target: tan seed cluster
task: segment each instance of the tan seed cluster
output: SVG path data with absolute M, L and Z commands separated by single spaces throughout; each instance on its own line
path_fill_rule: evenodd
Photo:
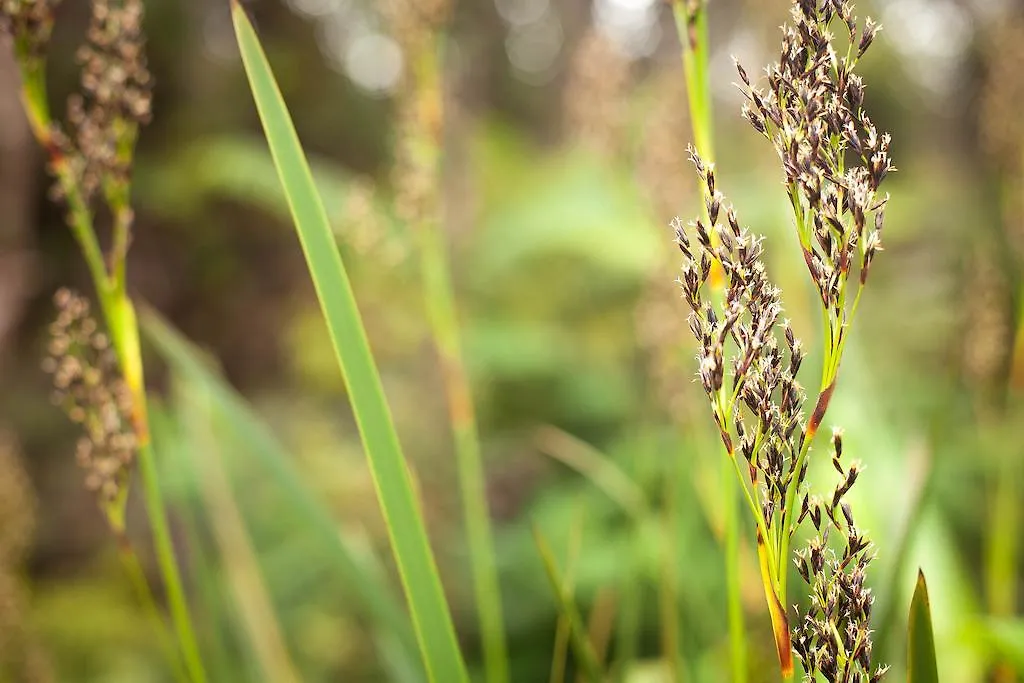
M 68 118 L 74 132 L 75 148 L 73 155 L 85 195 L 90 196 L 106 181 L 127 182 L 136 127 L 150 121 L 152 77 L 148 71 L 144 49 L 145 40 L 142 28 L 143 10 L 141 0 L 94 0 L 86 43 L 78 50 L 77 58 L 81 66 L 81 92 L 68 99 Z
M 659 215 L 671 215 L 679 204 L 680 198 L 685 197 L 693 190 L 692 176 L 685 172 L 688 162 L 686 147 L 691 131 L 686 102 L 685 82 L 679 75 L 676 69 L 664 69 L 654 77 L 653 90 L 656 99 L 652 110 L 645 121 L 638 171 L 641 183 L 653 202 Z
M 99 331 L 95 319 L 91 317 L 88 300 L 63 288 L 55 297 L 59 315 L 50 327 L 51 340 L 43 368 L 54 377 L 54 402 L 64 408 L 71 420 L 82 427 L 84 432 L 76 447 L 76 461 L 86 471 L 85 486 L 99 495 L 101 502 L 110 503 L 123 493 L 136 453 L 136 436 L 131 422 L 132 401 L 130 391 L 118 372 L 116 356 L 106 335 Z
M 980 118 L 982 142 L 986 151 L 1002 166 L 1017 173 L 1024 171 L 1024 126 L 1020 114 L 1020 104 L 1024 99 L 1024 80 L 1019 76 L 1024 68 L 1024 18 L 1017 17 L 1001 23 L 983 44 L 987 46 L 987 63 L 988 71 L 981 97 Z
M 28 602 L 26 592 L 19 575 L 29 549 L 35 522 L 36 500 L 28 475 L 24 468 L 15 440 L 11 434 L 0 431 L 0 676 L 6 675 L 15 680 L 31 683 L 43 683 L 54 680 L 50 662 L 32 633 L 28 623 Z
M 969 294 L 964 311 L 963 363 L 965 374 L 970 381 L 988 388 L 1004 377 L 1007 357 L 1013 334 L 1009 313 L 1013 309 L 1005 277 L 992 258 L 978 249 L 972 260 L 968 290 Z
M 448 23 L 453 7 L 453 0 L 381 0 L 380 5 L 382 14 L 390 27 L 397 41 L 407 48 L 420 45 Z
M 566 124 L 571 136 L 578 142 L 604 155 L 615 156 L 623 150 L 624 143 L 623 139 L 627 113 L 625 92 L 629 84 L 630 72 L 629 63 L 610 41 L 595 29 L 591 29 L 582 39 L 574 52 L 564 102 Z
M 1019 184 L 1024 183 L 1024 123 L 1020 114 L 1020 105 L 1024 98 L 1024 80 L 1019 76 L 1024 66 L 1024 17 L 1019 14 L 1000 23 L 983 45 L 987 46 L 987 74 L 981 97 L 979 120 L 982 144 L 992 161 L 1006 174 L 1009 181 Z M 1010 192 L 1007 197 L 1004 221 L 1004 231 L 1018 258 L 1024 259 L 1024 199 L 1019 192 Z
M 0 0 L 0 35 L 6 34 L 13 37 L 24 50 L 24 56 L 32 58 L 40 57 L 49 43 L 52 30 L 54 9 L 60 0 Z
M 13 436 L 0 430 L 0 565 L 15 566 L 22 561 L 29 547 L 35 523 L 35 501 L 30 481 L 22 465 Z

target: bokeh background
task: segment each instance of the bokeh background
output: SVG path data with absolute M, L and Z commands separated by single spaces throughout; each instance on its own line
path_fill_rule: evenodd
M 641 665 L 629 671 L 632 683 L 664 680 L 661 613 L 676 610 L 686 681 L 728 680 L 728 648 L 722 551 L 721 456 L 694 366 L 684 304 L 673 284 L 679 265 L 668 222 L 697 215 L 696 186 L 684 152 L 690 136 L 679 48 L 669 7 L 659 0 L 458 0 L 453 10 L 445 63 L 444 220 L 480 425 L 516 681 L 547 681 L 558 614 L 529 530 L 536 521 L 574 572 L 575 593 L 596 637 L 613 643 L 623 603 L 639 604 Z M 879 552 L 870 577 L 876 593 L 877 651 L 902 677 L 905 617 L 918 566 L 929 576 L 944 681 L 1010 681 L 1024 662 L 1024 624 L 1018 617 L 1021 564 L 1004 560 L 1021 540 L 1024 362 L 1021 307 L 1024 269 L 1024 5 L 1014 0 L 862 0 L 857 7 L 885 26 L 861 67 L 873 120 L 892 134 L 895 163 L 884 241 L 849 344 L 828 423 L 845 427 L 845 451 L 867 464 L 852 501 Z M 290 488 L 247 439 L 150 344 L 147 371 L 153 391 L 157 443 L 180 556 L 216 681 L 260 680 L 229 585 L 255 568 L 296 666 L 307 681 L 383 681 L 388 661 L 305 511 L 310 504 L 325 508 L 345 541 L 388 576 L 393 572 L 372 485 L 314 293 L 275 176 L 238 57 L 226 2 L 148 0 L 149 65 L 155 76 L 154 120 L 142 133 L 135 171 L 136 232 L 129 260 L 129 289 L 207 354 L 278 440 L 302 486 Z M 48 377 L 41 369 L 55 289 L 69 285 L 90 293 L 85 265 L 48 193 L 50 182 L 19 105 L 15 69 L 5 45 L 0 60 L 0 528 L 6 529 L 0 609 L 0 646 L 37 653 L 59 681 L 164 682 L 171 675 L 117 562 L 116 547 L 74 461 L 75 429 L 51 403 Z M 400 100 L 411 65 L 376 0 L 259 0 L 249 4 L 324 193 L 407 451 L 418 472 L 431 533 L 468 657 L 478 668 L 479 652 L 448 421 L 409 231 L 398 219 Z M 740 117 L 732 55 L 753 74 L 775 59 L 785 0 L 714 0 L 711 12 L 719 185 L 747 226 L 767 236 L 767 255 L 797 332 L 812 349 L 819 329 L 814 300 L 790 225 L 774 152 Z M 773 680 L 774 657 L 751 536 L 741 552 L 752 680 Z M 61 103 L 76 83 L 73 55 L 88 17 L 86 2 L 61 5 L 50 62 L 51 102 Z M 230 498 L 244 520 L 252 554 L 218 543 L 202 466 L 212 458 L 224 464 Z M 634 525 L 621 502 L 638 494 L 660 513 L 647 525 Z M 140 503 L 133 500 L 130 533 L 149 558 Z M 627 483 L 594 484 L 607 461 L 629 476 Z

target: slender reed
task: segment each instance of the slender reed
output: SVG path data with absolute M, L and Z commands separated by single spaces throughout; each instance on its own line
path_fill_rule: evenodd
M 693 148 L 691 157 L 705 190 L 705 215 L 687 226 L 675 218 L 673 225 L 684 262 L 680 286 L 692 312 L 689 325 L 699 344 L 699 377 L 711 403 L 712 414 L 756 527 L 757 551 L 782 677 L 790 681 L 795 674 L 794 651 L 810 680 L 819 675 L 831 682 L 880 679 L 886 668 L 871 669 L 870 607 L 874 598 L 864 584 L 865 570 L 873 554 L 869 540 L 855 525 L 850 505 L 842 501 L 863 468 L 858 462 L 844 464 L 841 431 L 833 432 L 832 463 L 839 475 L 838 485 L 825 500 L 811 495 L 805 482 L 811 445 L 834 393 L 840 360 L 873 258 L 879 249 L 886 199 L 876 192 L 890 169 L 888 134 L 879 134 L 863 109 L 864 84 L 852 69 L 874 40 L 878 27 L 868 18 L 860 31 L 851 3 L 832 0 L 794 0 L 791 9 L 792 25 L 784 27 L 780 61 L 768 69 L 768 91 L 753 86 L 743 67 L 737 65 L 745 99 L 743 115 L 778 151 L 803 257 L 821 302 L 824 353 L 819 392 L 810 416 L 804 417 L 805 390 L 796 379 L 806 354 L 788 321 L 782 318 L 781 291 L 769 280 L 763 260 L 763 239 L 749 234 L 717 188 L 714 167 Z M 786 606 L 790 543 L 802 522 L 810 517 L 817 534 L 796 556 L 797 569 L 809 587 L 810 604 L 792 627 Z M 712 271 L 716 261 L 721 265 L 726 285 L 724 301 L 715 301 Z M 838 24 L 850 38 L 843 55 L 833 45 L 832 23 Z M 843 538 L 839 549 L 828 546 L 829 534 Z M 711 279 L 712 297 L 702 293 Z
M 179 645 L 191 681 L 201 683 L 206 679 L 173 549 L 150 439 L 138 329 L 133 305 L 126 291 L 126 262 L 134 214 L 130 202 L 131 172 L 138 129 L 150 119 L 151 77 L 146 66 L 142 25 L 143 10 L 140 0 L 94 0 L 85 43 L 76 55 L 82 67 L 81 92 L 68 99 L 69 134 L 51 115 L 46 97 L 45 56 L 54 22 L 55 0 L 5 0 L 0 6 L 0 33 L 11 36 L 22 82 L 21 98 L 34 136 L 49 156 L 49 170 L 56 180 L 54 195 L 66 205 L 68 224 L 83 253 L 95 287 L 108 336 L 98 333 L 82 309 L 84 302 L 65 292 L 59 295 L 61 310 L 57 325 L 77 323 L 82 339 L 55 338 L 50 361 L 59 394 L 68 400 L 71 417 L 86 429 L 87 438 L 80 443 L 78 457 L 91 471 L 86 483 L 97 491 L 101 508 L 124 549 L 125 509 L 128 493 L 128 471 L 138 462 L 156 552 Z M 96 233 L 92 206 L 101 200 L 112 214 L 112 247 L 105 254 Z M 106 352 L 108 345 L 115 360 L 105 371 L 83 365 L 82 356 L 67 351 Z M 122 549 L 131 576 L 135 560 Z M 100 418 L 112 414 L 117 418 L 110 423 Z M 136 576 L 132 582 L 142 591 Z
M 687 87 L 687 98 L 695 148 L 699 157 L 710 163 L 714 162 L 713 107 L 709 75 L 710 41 L 708 22 L 708 0 L 674 0 L 673 11 L 682 48 L 682 58 Z M 721 470 L 724 512 L 723 521 L 729 633 L 731 652 L 732 680 L 741 683 L 747 680 L 747 647 L 741 591 L 742 581 L 739 553 L 740 549 L 738 494 L 731 465 L 726 457 Z M 713 259 L 710 280 L 713 299 L 720 305 L 725 292 L 720 263 Z M 705 210 L 703 218 L 707 222 L 710 218 Z M 702 196 L 705 207 L 709 197 Z M 706 185 L 700 184 L 702 195 Z
M 487 683 L 508 683 L 509 663 L 501 599 L 500 583 L 496 565 L 484 469 L 469 377 L 463 360 L 456 299 L 443 231 L 443 203 L 441 194 L 444 103 L 442 80 L 443 39 L 439 28 L 450 8 L 444 0 L 420 4 L 402 0 L 391 0 L 392 22 L 408 52 L 412 69 L 411 84 L 402 107 L 398 160 L 395 171 L 399 213 L 413 229 L 417 240 L 423 288 L 435 345 L 440 361 L 454 443 L 477 612 L 481 630 Z

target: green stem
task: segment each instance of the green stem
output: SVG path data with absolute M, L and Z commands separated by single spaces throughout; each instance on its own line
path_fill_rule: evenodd
M 502 611 L 500 583 L 494 558 L 494 549 L 484 471 L 469 382 L 461 355 L 457 320 L 452 289 L 437 223 L 421 226 L 421 248 L 424 286 L 435 339 L 443 368 L 454 440 L 477 606 L 481 625 L 487 680 L 491 683 L 505 683 L 508 679 L 508 656 Z
M 123 529 L 114 529 L 118 542 L 119 558 L 134 590 L 147 615 L 154 624 L 160 643 L 174 667 L 175 678 L 181 683 L 187 683 L 189 679 L 186 672 L 183 668 L 174 640 L 171 636 L 166 623 L 160 613 L 153 595 L 138 558 Z
M 110 289 L 110 281 L 104 261 L 103 253 L 93 226 L 92 215 L 66 158 L 59 156 L 53 159 L 53 164 L 61 189 L 65 195 L 68 208 L 68 223 L 73 235 L 80 247 L 101 300 L 105 298 Z
M 738 579 L 741 575 L 739 557 L 739 517 L 735 497 L 735 485 L 731 480 L 733 475 L 727 463 L 723 463 L 723 496 L 725 503 L 724 529 L 725 533 L 725 565 L 726 575 L 730 578 L 727 598 L 731 649 L 732 681 L 744 681 L 747 676 L 747 658 L 743 608 Z
M 418 235 L 423 287 L 435 345 L 441 361 L 454 443 L 478 616 L 480 622 L 487 682 L 506 683 L 509 679 L 509 662 L 503 616 L 500 582 L 496 565 L 485 476 L 470 384 L 462 354 L 454 290 L 440 222 L 441 198 L 434 196 L 431 209 L 434 215 L 425 217 L 416 229 Z M 440 73 L 437 53 L 425 49 L 418 61 L 418 95 L 433 99 L 436 104 L 427 111 L 440 111 L 441 102 Z M 425 134 L 421 142 L 437 188 L 440 184 L 440 142 Z
M 710 87 L 709 64 L 710 44 L 709 39 L 707 1 L 701 0 L 692 16 L 684 0 L 673 0 L 673 12 L 682 49 L 682 58 L 694 144 L 700 157 L 710 164 L 714 161 L 712 101 Z M 739 683 L 746 681 L 746 656 L 747 648 L 741 592 L 742 580 L 739 562 L 739 546 L 741 537 L 739 533 L 736 500 L 736 487 L 728 483 L 730 476 L 725 474 L 723 498 L 726 511 L 724 536 L 727 580 L 727 600 L 733 680 Z M 743 473 L 733 453 L 726 453 L 727 460 L 731 460 L 741 487 L 759 527 L 764 528 L 762 514 L 746 485 Z M 714 294 L 719 304 L 723 298 L 724 283 L 719 276 Z M 705 201 L 702 211 L 706 224 L 711 223 Z M 723 466 L 727 473 L 729 465 Z M 731 400 L 728 409 L 731 415 Z
M 167 595 L 171 616 L 189 675 L 193 683 L 204 683 L 207 679 L 200 656 L 181 579 L 179 574 L 159 483 L 154 453 L 148 438 L 139 447 L 138 457 L 139 467 L 156 554 Z
M 678 464 L 670 470 L 670 476 L 666 477 L 664 483 L 665 508 L 664 512 L 665 536 L 662 547 L 661 568 L 659 586 L 659 614 L 661 625 L 661 644 L 663 656 L 668 662 L 671 680 L 677 683 L 683 681 L 683 663 L 679 644 L 680 628 L 679 602 L 676 589 L 678 548 L 680 527 L 678 517 L 678 480 L 679 468 Z
M 713 130 L 709 70 L 709 36 L 707 16 L 707 0 L 701 0 L 694 16 L 691 17 L 686 0 L 673 0 L 673 12 L 682 49 L 682 56 L 691 124 L 693 128 L 694 144 L 700 156 L 709 161 L 714 158 L 713 143 Z

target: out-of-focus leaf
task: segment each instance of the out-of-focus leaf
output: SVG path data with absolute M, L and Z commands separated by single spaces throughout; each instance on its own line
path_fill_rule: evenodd
M 935 644 L 931 616 L 931 609 L 926 582 L 923 571 L 919 571 L 918 578 L 910 610 L 908 630 L 908 683 L 937 683 L 939 679 L 936 658 Z
M 979 629 L 988 646 L 1000 656 L 1012 664 L 1018 672 L 1024 674 L 1024 619 L 990 619 L 979 623 Z
M 587 630 L 570 591 L 570 585 L 559 569 L 550 545 L 535 525 L 533 529 L 534 538 L 552 589 L 555 594 L 561 618 L 569 624 L 571 645 L 584 675 L 592 683 L 601 683 L 602 679 L 601 667 L 592 645 L 589 640 Z
M 394 595 L 377 574 L 368 570 L 355 552 L 349 547 L 326 507 L 312 496 L 296 470 L 291 457 L 258 417 L 252 413 L 245 401 L 204 363 L 198 350 L 153 312 L 144 310 L 140 318 L 144 334 L 176 375 L 205 389 L 208 393 L 211 412 L 220 418 L 245 447 L 246 454 L 265 468 L 270 479 L 279 485 L 292 504 L 292 511 L 305 519 L 309 529 L 317 533 L 323 548 L 328 549 L 336 571 L 354 588 L 353 593 L 363 601 L 363 606 L 377 626 L 404 644 L 404 654 L 414 662 L 418 660 L 416 645 L 407 617 Z
M 607 272 L 625 277 L 639 278 L 645 275 L 669 253 L 667 233 L 660 236 L 633 182 L 585 155 L 568 155 L 539 160 L 509 181 L 514 189 L 489 210 L 473 250 L 480 262 L 475 270 L 480 278 L 495 278 L 510 270 L 521 268 L 529 260 L 547 254 L 565 254 L 592 262 Z
M 278 615 L 272 601 L 251 540 L 230 482 L 222 452 L 215 437 L 215 423 L 210 392 L 206 385 L 180 380 L 175 387 L 184 427 L 186 449 L 194 461 L 209 520 L 218 549 L 228 590 L 232 595 L 239 615 L 238 626 L 246 633 L 253 659 L 259 663 L 263 676 L 274 681 L 299 683 L 300 677 L 285 639 Z
M 199 211 L 206 196 L 219 196 L 253 205 L 286 221 L 289 217 L 288 202 L 277 176 L 272 157 L 262 139 L 234 134 L 208 138 L 192 143 L 159 168 L 145 170 L 139 184 L 143 202 L 161 211 L 190 212 Z M 361 180 L 329 159 L 313 157 L 310 161 L 311 173 L 332 225 L 344 216 L 352 196 L 352 189 Z M 382 217 L 389 217 L 388 207 L 383 204 L 373 207 Z

